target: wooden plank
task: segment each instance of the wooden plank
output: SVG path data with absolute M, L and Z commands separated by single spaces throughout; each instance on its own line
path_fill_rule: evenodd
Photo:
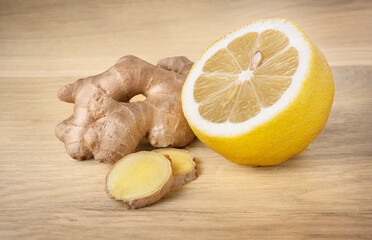
M 104 238 L 124 236 L 131 239 L 137 238 L 154 239 L 184 236 L 188 238 L 214 239 L 219 238 L 235 239 L 245 236 L 253 238 L 294 238 L 367 238 L 372 236 L 372 178 L 370 170 L 372 166 L 372 115 L 370 110 L 372 106 L 371 81 L 372 67 L 333 67 L 336 84 L 336 96 L 330 119 L 323 133 L 300 155 L 276 167 L 254 168 L 234 164 L 224 159 L 197 140 L 187 147 L 197 156 L 201 172 L 198 180 L 183 187 L 173 190 L 162 200 L 150 207 L 134 211 L 127 211 L 121 203 L 109 199 L 103 190 L 104 178 L 109 166 L 95 161 L 74 161 L 64 152 L 63 145 L 54 136 L 54 126 L 70 113 L 71 105 L 60 102 L 55 98 L 55 91 L 61 78 L 0 78 L 1 86 L 0 102 L 2 111 L 0 131 L 3 135 L 0 139 L 0 195 L 0 238 L 18 239 L 25 238 L 71 239 Z M 145 143 L 141 148 L 149 148 Z
M 372 1 L 276 1 L 258 0 L 254 1 L 187 1 L 183 2 L 167 1 L 162 2 L 142 1 L 0 1 L 0 76 L 5 77 L 11 76 L 24 77 L 33 76 L 38 77 L 45 76 L 50 77 L 85 76 L 104 71 L 116 60 L 125 54 L 134 54 L 152 62 L 168 56 L 185 55 L 195 61 L 204 49 L 211 43 L 223 35 L 253 20 L 262 18 L 283 17 L 290 19 L 299 24 L 324 53 L 331 65 L 372 65 L 371 25 Z

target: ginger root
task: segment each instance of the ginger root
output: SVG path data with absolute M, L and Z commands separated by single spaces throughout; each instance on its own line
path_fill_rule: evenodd
M 182 149 L 168 148 L 161 149 L 156 149 L 152 151 L 154 151 L 170 157 L 172 161 L 173 172 L 174 180 L 172 187 L 174 188 L 188 183 L 196 179 L 198 176 L 197 168 L 194 155 L 187 151 Z
M 171 189 L 173 182 L 172 166 L 170 158 L 159 153 L 148 151 L 142 151 L 128 155 L 113 165 L 106 178 L 106 184 L 105 189 L 109 196 L 117 200 L 122 200 L 128 209 L 133 209 L 147 206 L 159 200 Z
M 146 136 L 151 145 L 158 147 L 172 146 L 177 147 L 184 147 L 194 139 L 194 135 L 183 115 L 181 103 L 181 92 L 184 81 L 193 63 L 185 57 L 176 57 L 163 59 L 155 66 L 134 56 L 125 56 L 117 61 L 115 65 L 110 68 L 105 72 L 98 75 L 79 80 L 62 88 L 58 92 L 58 98 L 63 101 L 75 104 L 72 116 L 65 120 L 56 127 L 56 135 L 65 145 L 67 153 L 73 158 L 80 160 L 88 159 L 93 157 L 100 162 L 115 162 L 130 153 L 134 152 L 141 139 Z M 141 93 L 147 98 L 143 101 L 137 102 L 129 102 L 132 97 Z

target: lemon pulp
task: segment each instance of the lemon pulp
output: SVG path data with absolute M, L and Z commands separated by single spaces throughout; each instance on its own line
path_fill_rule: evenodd
M 249 32 L 235 39 L 228 44 L 226 48 L 222 48 L 209 58 L 203 66 L 203 72 L 196 80 L 193 93 L 195 102 L 199 104 L 198 112 L 206 120 L 216 123 L 230 122 L 235 123 L 244 122 L 255 116 L 263 109 L 274 105 L 291 84 L 292 77 L 296 72 L 299 60 L 297 50 L 289 45 L 289 40 L 284 34 L 279 31 L 270 29 L 259 34 L 255 32 Z

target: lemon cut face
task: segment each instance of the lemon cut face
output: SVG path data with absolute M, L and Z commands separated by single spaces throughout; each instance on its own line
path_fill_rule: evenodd
M 252 22 L 235 31 L 228 34 L 215 42 L 207 48 L 192 68 L 184 85 L 182 95 L 183 111 L 191 127 L 199 138 L 210 147 L 232 161 L 244 164 L 259 165 L 271 165 L 276 164 L 302 151 L 319 133 L 323 127 L 328 117 L 334 94 L 333 78 L 329 67 L 324 57 L 298 26 L 288 20 L 280 19 L 269 19 Z M 297 148 L 292 148 L 280 156 L 269 158 L 286 145 L 279 143 L 290 139 L 299 141 Z M 313 123 L 309 123 L 304 117 L 314 118 Z M 243 151 L 238 152 L 233 148 L 242 147 Z M 305 130 L 302 137 L 300 132 L 292 136 L 295 132 Z M 251 147 L 252 153 L 247 152 Z
M 195 101 L 199 104 L 198 112 L 206 120 L 216 123 L 222 123 L 228 121 L 235 123 L 243 122 L 255 116 L 264 108 L 272 106 L 282 95 L 291 83 L 293 74 L 296 72 L 298 64 L 298 51 L 293 47 L 289 46 L 289 39 L 282 33 L 275 30 L 266 30 L 261 33 L 253 32 L 247 33 L 230 42 L 227 47 L 219 50 L 208 59 L 202 68 L 203 72 L 196 80 L 193 93 Z

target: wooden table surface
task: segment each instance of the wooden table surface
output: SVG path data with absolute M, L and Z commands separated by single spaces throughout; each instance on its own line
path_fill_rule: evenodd
M 372 1 L 172 1 L 8 1 L 1 0 L 0 8 L 0 239 L 222 239 L 372 239 L 372 19 Z M 55 125 L 71 114 L 72 105 L 57 100 L 56 92 L 60 87 L 79 78 L 104 71 L 123 55 L 133 54 L 154 63 L 160 58 L 183 54 L 194 61 L 208 45 L 222 35 L 252 20 L 269 17 L 285 17 L 299 24 L 326 56 L 334 73 L 336 89 L 335 100 L 329 120 L 323 132 L 302 154 L 276 167 L 255 168 L 232 164 L 197 140 L 186 148 L 197 156 L 201 175 L 196 181 L 168 193 L 166 197 L 150 207 L 128 212 L 121 203 L 109 199 L 103 189 L 105 176 L 110 166 L 93 160 L 80 162 L 72 159 L 65 153 L 64 146 L 54 135 Z

